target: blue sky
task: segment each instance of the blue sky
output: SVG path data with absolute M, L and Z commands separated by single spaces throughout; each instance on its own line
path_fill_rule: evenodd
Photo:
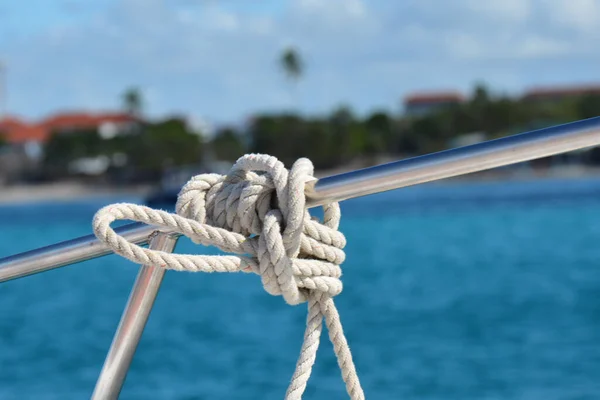
M 30 118 L 40 118 L 60 110 L 110 110 L 120 107 L 120 96 L 127 86 L 140 86 L 147 101 L 146 112 L 153 117 L 176 113 L 220 123 L 242 121 L 253 113 L 294 107 L 311 114 L 327 112 L 344 103 L 363 114 L 379 108 L 399 113 L 402 96 L 411 91 L 444 89 L 469 90 L 475 81 L 487 81 L 495 90 L 516 93 L 529 86 L 600 82 L 600 2 L 593 0 L 370 0 L 264 0 L 260 1 L 238 0 L 0 0 L 0 57 L 8 70 L 8 112 Z M 306 60 L 307 72 L 293 95 L 276 62 L 280 50 L 290 44 L 297 46 Z

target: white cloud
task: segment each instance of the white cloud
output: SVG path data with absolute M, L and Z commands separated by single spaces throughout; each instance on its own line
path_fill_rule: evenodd
M 600 35 L 600 3 L 596 0 L 555 0 L 548 9 L 552 20 L 555 24 L 561 25 L 586 34 L 594 33 L 596 38 Z
M 526 58 L 549 57 L 564 56 L 568 55 L 570 48 L 569 44 L 559 40 L 554 40 L 539 36 L 532 35 L 525 38 L 519 44 L 516 49 L 516 54 Z
M 463 7 L 474 16 L 483 16 L 487 19 L 498 21 L 505 23 L 521 23 L 527 21 L 531 14 L 532 10 L 531 0 L 504 0 L 500 1 L 480 0 L 463 0 Z
M 512 86 L 541 79 L 553 80 L 594 79 L 593 68 L 582 70 L 585 61 L 600 59 L 596 50 L 600 27 L 600 6 L 592 0 L 459 0 L 448 2 L 433 0 L 409 0 L 401 2 L 348 0 L 289 0 L 283 10 L 254 12 L 225 6 L 220 2 L 168 2 L 157 0 L 114 0 L 112 6 L 69 25 L 62 24 L 9 41 L 3 41 L 0 26 L 0 53 L 6 54 L 9 62 L 11 108 L 24 114 L 39 115 L 60 108 L 94 107 L 106 108 L 119 106 L 121 91 L 132 84 L 151 89 L 147 98 L 150 113 L 158 113 L 178 109 L 196 115 L 210 116 L 220 119 L 238 119 L 255 110 L 277 109 L 288 105 L 288 88 L 277 66 L 278 53 L 287 44 L 297 45 L 307 61 L 307 73 L 298 90 L 299 102 L 307 111 L 323 111 L 342 103 L 352 104 L 358 111 L 384 106 L 394 109 L 405 91 L 421 88 L 466 88 L 473 80 L 490 78 L 494 84 Z
M 293 6 L 295 10 L 312 14 L 326 13 L 329 18 L 335 15 L 351 15 L 355 17 L 361 17 L 366 14 L 366 10 L 365 6 L 361 0 L 330 0 L 326 1 L 320 0 L 293 0 Z

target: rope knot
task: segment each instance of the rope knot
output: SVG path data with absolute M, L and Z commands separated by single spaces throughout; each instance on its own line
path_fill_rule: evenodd
M 211 174 L 195 176 L 181 189 L 176 207 L 177 212 L 180 216 L 243 235 L 249 240 L 245 247 L 252 260 L 249 264 L 251 270 L 260 275 L 266 291 L 273 295 L 282 295 L 288 304 L 296 304 L 306 301 L 308 290 L 317 290 L 334 297 L 342 291 L 340 263 L 344 260 L 345 237 L 337 230 L 339 223 L 339 209 L 338 205 L 326 206 L 326 222 L 322 224 L 311 218 L 305 206 L 304 185 L 313 178 L 313 165 L 308 159 L 299 159 L 289 171 L 275 157 L 253 154 L 241 158 L 226 176 Z M 198 242 L 202 238 L 191 238 Z
M 345 260 L 345 238 L 339 230 L 340 210 L 338 203 L 323 205 L 323 222 L 311 217 L 306 207 L 304 188 L 308 181 L 314 179 L 312 162 L 304 158 L 295 162 L 289 171 L 275 158 L 267 155 L 251 154 L 240 158 L 227 175 L 205 174 L 193 177 L 179 192 L 175 214 L 132 204 L 115 204 L 102 209 L 95 215 L 93 225 L 96 236 L 119 254 L 134 262 L 176 270 L 214 272 L 253 272 L 260 275 L 265 290 L 272 295 L 281 295 L 289 305 L 309 301 L 309 316 L 303 349 L 286 398 L 299 399 L 304 389 L 314 360 L 319 338 L 313 334 L 320 330 L 321 320 L 325 317 L 348 391 L 352 398 L 362 399 L 362 393 L 332 298 L 342 291 L 340 264 Z M 175 254 L 143 248 L 127 241 L 109 226 L 118 219 L 127 219 L 158 226 L 185 235 L 198 244 L 215 246 L 236 256 L 212 256 Z

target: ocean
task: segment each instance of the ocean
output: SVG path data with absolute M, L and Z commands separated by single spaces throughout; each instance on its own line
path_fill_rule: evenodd
M 347 259 L 343 266 L 344 291 L 335 299 L 367 399 L 519 399 L 524 400 L 597 399 L 600 393 L 600 180 L 581 180 L 447 184 L 424 185 L 343 202 L 341 230 L 348 236 Z M 198 274 L 168 271 L 121 394 L 121 399 L 282 399 L 302 342 L 306 305 L 292 307 L 264 292 L 257 276 L 246 274 Z M 61 400 L 89 398 L 138 269 L 135 265 L 115 255 L 0 284 L 0 400 Z M 100 207 L 114 201 L 141 202 L 139 198 L 100 198 L 67 202 L 45 202 L 0 206 L 0 257 L 90 233 L 93 214 Z M 331 345 L 324 331 L 314 370 L 304 399 L 347 399 Z M 181 239 L 176 252 L 216 253 Z

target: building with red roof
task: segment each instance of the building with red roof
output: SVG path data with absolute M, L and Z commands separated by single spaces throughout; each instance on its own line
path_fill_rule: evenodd
M 47 132 L 45 128 L 36 124 L 30 124 L 14 116 L 11 116 L 0 119 L 0 136 L 6 141 L 11 144 L 18 144 L 31 141 L 38 142 L 45 142 L 47 139 Z
M 56 114 L 37 122 L 27 122 L 14 116 L 10 116 L 0 119 L 0 135 L 8 142 L 12 144 L 16 144 L 28 142 L 46 143 L 53 133 L 65 133 L 89 130 L 98 130 L 103 137 L 109 138 L 128 131 L 140 121 L 135 117 L 126 113 L 101 113 L 93 114 L 81 112 L 66 112 L 64 113 Z
M 28 171 L 34 170 L 41 160 L 45 143 L 55 134 L 80 134 L 84 135 L 89 131 L 97 131 L 103 139 L 108 139 L 120 135 L 139 132 L 138 128 L 141 121 L 130 114 L 117 112 L 105 113 L 63 112 L 46 118 L 40 121 L 30 122 L 14 116 L 7 116 L 0 119 L 0 140 L 5 141 L 10 145 L 0 149 L 0 183 L 19 177 Z
M 548 87 L 535 87 L 528 90 L 523 94 L 522 99 L 531 102 L 559 102 L 567 99 L 581 97 L 587 95 L 600 95 L 600 85 L 582 85 L 578 86 L 570 86 Z
M 47 130 L 64 132 L 69 131 L 93 129 L 99 129 L 102 125 L 107 124 L 125 125 L 137 122 L 138 119 L 127 113 L 103 113 L 99 114 L 77 113 L 62 113 L 47 118 L 40 123 L 40 125 L 44 126 Z

